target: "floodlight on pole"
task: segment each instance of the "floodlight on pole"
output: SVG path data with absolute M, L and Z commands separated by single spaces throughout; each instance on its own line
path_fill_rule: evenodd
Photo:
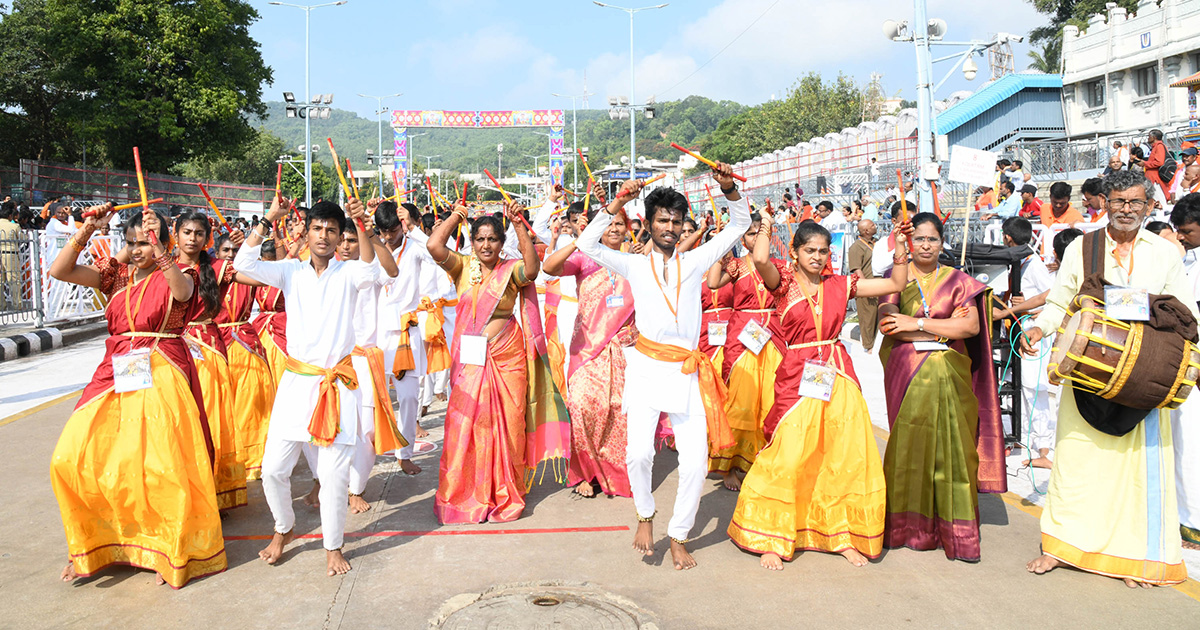
M 383 153 L 382 144 L 382 125 L 383 99 L 398 97 L 403 95 L 403 93 L 396 93 L 383 96 L 376 96 L 359 93 L 358 96 L 364 98 L 372 98 L 377 100 L 377 110 L 376 108 L 378 131 L 378 146 L 379 154 L 382 158 Z M 383 186 L 382 160 L 377 168 L 378 184 L 380 193 L 382 196 Z
M 582 98 L 586 101 L 587 97 L 594 94 L 587 91 L 585 86 L 583 93 L 578 95 L 566 95 L 552 92 L 552 96 L 560 98 L 570 98 L 572 101 L 572 125 L 573 145 L 578 147 L 576 123 L 576 99 Z M 573 175 L 573 189 L 577 190 L 579 185 L 578 178 L 578 163 L 576 155 L 573 151 L 571 154 Z
M 310 88 L 310 23 L 311 11 L 318 8 L 345 5 L 349 0 L 339 0 L 335 2 L 314 5 L 301 5 L 275 1 L 269 2 L 270 5 L 289 7 L 303 10 L 305 14 L 305 94 L 311 97 Z M 308 208 L 312 206 L 312 151 L 305 151 L 305 203 Z M 305 115 L 305 129 L 306 147 L 312 147 L 310 117 Z M 332 94 L 330 94 L 324 104 L 332 104 Z M 327 111 L 322 117 L 328 118 Z

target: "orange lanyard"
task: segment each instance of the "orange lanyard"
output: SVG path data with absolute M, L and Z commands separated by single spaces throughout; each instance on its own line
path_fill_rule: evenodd
M 673 307 L 662 284 L 658 279 L 653 263 L 652 256 L 647 256 L 652 268 L 652 274 L 657 284 L 670 311 L 674 317 L 676 323 L 678 326 L 678 316 L 677 307 L 679 303 L 682 280 L 681 273 L 681 265 L 678 252 L 674 256 L 676 261 L 677 271 L 676 302 Z
M 818 284 L 816 300 L 810 295 L 804 285 L 797 281 L 797 285 L 808 302 L 814 316 L 816 343 L 822 342 L 823 316 L 823 309 L 821 305 L 823 302 L 823 281 Z M 817 347 L 818 359 L 820 359 L 822 352 L 821 347 Z
M 133 291 L 135 285 L 134 278 L 134 270 L 130 270 L 128 283 L 126 289 L 125 309 L 130 332 L 137 332 L 133 315 L 134 310 L 140 313 L 140 308 L 146 292 L 148 288 L 150 276 L 155 272 L 153 272 L 141 281 L 142 288 L 138 298 L 136 309 L 131 309 L 130 300 L 130 295 Z
M 473 285 L 472 304 L 472 310 L 471 323 L 476 325 L 478 299 L 478 295 L 480 287 L 488 282 L 494 273 L 496 268 L 493 267 L 478 283 Z M 482 266 L 481 261 L 480 264 Z
M 1113 255 L 1119 267 L 1126 271 L 1127 277 L 1127 281 L 1131 281 L 1134 267 L 1134 250 L 1132 245 L 1129 256 L 1129 264 L 1127 268 L 1125 266 L 1124 261 L 1120 255 L 1116 246 L 1112 251 Z
M 765 289 L 764 282 L 757 270 L 747 257 L 746 263 L 750 269 L 751 279 L 754 284 L 755 291 L 759 306 L 759 310 L 764 310 L 769 296 Z

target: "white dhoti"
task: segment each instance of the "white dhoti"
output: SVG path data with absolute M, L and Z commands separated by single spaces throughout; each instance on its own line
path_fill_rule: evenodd
M 1181 525 L 1193 530 L 1200 530 L 1200 394 L 1193 390 L 1186 401 L 1177 409 L 1171 411 L 1170 416 L 1174 445 L 1177 506 Z
M 420 381 L 426 370 L 426 355 L 423 340 L 419 332 L 419 327 L 415 326 L 409 329 L 410 346 L 412 351 L 415 368 L 407 371 L 398 379 L 393 376 L 393 367 L 400 336 L 398 331 L 385 331 L 380 334 L 380 347 L 384 350 L 385 370 L 396 392 L 397 404 L 396 416 L 399 432 L 408 444 L 397 452 L 397 458 L 403 460 L 412 458 L 416 441 L 416 427 L 420 417 L 419 390 Z
M 321 483 L 321 489 L 319 493 L 323 543 L 325 550 L 336 550 L 342 547 L 347 509 L 349 476 L 355 445 L 335 443 L 327 447 L 314 447 L 316 456 L 316 473 Z M 295 520 L 292 502 L 290 477 L 304 447 L 309 443 L 269 438 L 265 445 L 262 468 L 263 492 L 275 521 L 275 532 L 282 534 L 292 531 Z
M 1037 353 L 1034 357 L 1022 357 L 1021 368 L 1022 418 L 1019 419 L 1023 432 L 1029 433 L 1025 437 L 1025 442 L 1032 452 L 1031 457 L 1040 456 L 1040 449 L 1048 449 L 1048 458 L 1053 458 L 1057 420 L 1057 395 L 1059 387 L 1050 384 L 1047 369 L 1054 338 L 1044 338 L 1038 342 Z

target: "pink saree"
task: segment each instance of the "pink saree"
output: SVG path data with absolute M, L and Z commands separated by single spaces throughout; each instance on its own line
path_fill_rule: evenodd
M 451 395 L 445 423 L 444 452 L 441 459 L 434 510 L 439 522 L 445 524 L 513 521 L 521 516 L 525 503 L 524 495 L 538 465 L 546 460 L 566 458 L 569 449 L 570 426 L 564 402 L 547 368 L 545 339 L 541 324 L 536 289 L 532 283 L 521 288 L 520 308 L 496 337 L 488 339 L 484 366 L 463 363 L 461 349 L 462 335 L 481 335 L 496 310 L 518 266 L 517 261 L 502 261 L 477 289 L 460 291 L 452 346 Z M 464 258 L 464 275 L 472 259 Z
M 627 439 L 625 414 L 621 411 L 624 386 L 625 357 L 624 348 L 636 342 L 638 334 L 633 322 L 633 295 L 627 280 L 604 269 L 582 253 L 575 252 L 565 262 L 563 274 L 576 276 L 579 289 L 579 312 L 571 346 L 571 361 L 568 374 L 568 408 L 571 419 L 571 453 L 568 471 L 568 485 L 597 481 L 605 494 L 632 497 L 625 461 Z

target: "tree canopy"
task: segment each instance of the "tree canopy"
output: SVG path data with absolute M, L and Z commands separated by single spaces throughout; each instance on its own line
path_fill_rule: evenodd
M 75 162 L 87 144 L 90 159 L 116 167 L 132 166 L 131 146 L 139 146 L 147 170 L 164 170 L 187 159 L 240 156 L 257 137 L 250 120 L 266 114 L 260 87 L 273 79 L 248 28 L 259 14 L 244 0 L 15 0 L 0 22 L 0 76 L 0 161 L 11 163 L 22 157 Z

